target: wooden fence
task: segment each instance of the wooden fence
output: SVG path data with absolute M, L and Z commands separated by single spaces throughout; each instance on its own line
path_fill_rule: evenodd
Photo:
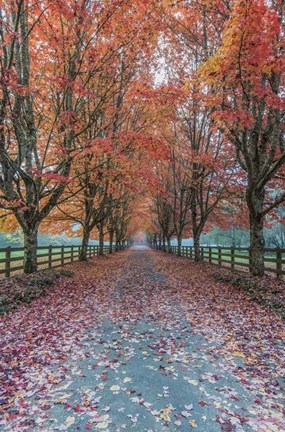
M 200 246 L 200 253 L 202 260 L 226 269 L 237 270 L 249 269 L 251 265 L 250 262 L 250 252 L 249 248 L 213 247 Z M 285 249 L 273 248 L 265 248 L 264 253 L 265 272 L 274 273 L 279 277 L 285 275 Z M 185 257 L 189 257 L 190 259 L 194 259 L 194 246 L 182 246 L 181 251 L 181 255 Z M 177 255 L 178 251 L 178 246 L 172 246 L 170 252 Z
M 81 246 L 53 246 L 48 246 L 38 247 L 37 262 L 38 269 L 50 269 L 64 266 L 65 265 L 79 260 Z M 19 272 L 24 269 L 23 268 L 24 247 L 8 247 L 6 248 L 0 248 L 0 275 L 2 274 L 6 277 L 10 277 L 12 273 Z M 99 246 L 95 245 L 88 246 L 87 257 L 89 258 L 93 256 L 99 255 Z M 109 253 L 109 246 L 104 246 L 103 253 Z

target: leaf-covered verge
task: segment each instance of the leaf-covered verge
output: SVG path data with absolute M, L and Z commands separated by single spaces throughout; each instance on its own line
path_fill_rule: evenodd
M 47 295 L 47 289 L 62 277 L 72 277 L 74 273 L 69 270 L 62 269 L 60 270 L 43 270 L 30 275 L 23 274 L 14 276 L 10 278 L 1 280 L 0 283 L 0 314 L 6 313 L 18 307 L 22 303 L 31 303 L 32 300 L 38 298 L 38 297 Z
M 262 306 L 266 306 L 273 310 L 280 318 L 285 319 L 285 282 L 269 276 L 259 277 L 254 277 L 248 274 L 243 274 L 235 272 L 233 273 L 225 270 L 221 270 L 218 272 L 213 273 L 213 279 L 217 282 L 227 283 L 233 286 L 241 289 L 250 296 L 250 298 Z

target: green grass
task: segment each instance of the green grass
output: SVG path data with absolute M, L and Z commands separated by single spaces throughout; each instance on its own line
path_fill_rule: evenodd
M 241 263 L 242 264 L 249 264 L 249 252 L 246 250 L 243 250 L 239 251 L 235 251 L 235 255 L 242 255 L 245 257 L 243 258 L 234 256 L 234 262 L 237 264 Z M 223 264 L 231 263 L 231 251 L 229 250 L 223 250 L 223 248 L 221 248 L 221 260 Z M 212 261 L 213 263 L 217 263 L 219 260 L 218 252 L 218 248 L 214 248 L 212 247 L 211 251 Z M 265 259 L 268 258 L 275 259 L 276 257 L 276 253 L 266 252 L 265 255 Z M 206 249 L 204 249 L 204 261 L 209 262 L 209 251 L 206 247 Z M 271 266 L 275 267 L 275 263 L 269 263 L 265 261 L 266 266 Z M 284 254 L 283 254 L 283 260 L 284 258 Z
M 21 270 L 13 271 L 13 267 L 18 267 L 23 264 L 24 250 L 16 251 L 11 250 L 11 258 L 20 258 L 18 260 L 11 262 L 11 274 L 14 275 L 21 272 Z M 41 265 L 41 261 L 48 261 L 48 256 L 42 256 L 49 253 L 49 248 L 39 249 L 37 254 L 38 258 L 38 264 L 40 269 L 47 268 L 49 264 Z M 52 247 L 52 260 L 59 259 L 61 258 L 61 247 Z M 64 250 L 64 257 L 70 261 L 71 257 L 71 249 Z M 76 260 L 78 257 L 78 247 L 74 247 L 74 259 Z M 5 252 L 0 252 L 0 259 L 5 259 Z M 0 269 L 5 269 L 5 263 L 0 263 Z M 52 263 L 53 266 L 61 264 L 59 260 L 58 262 Z M 0 274 L 0 276 L 4 277 L 4 274 Z
M 17 251 L 13 251 L 13 247 L 11 250 L 11 257 L 16 257 L 23 258 L 24 254 L 24 252 L 23 250 Z M 47 249 L 42 249 L 38 250 L 37 255 L 39 256 L 50 253 L 49 252 L 49 248 L 45 248 Z M 61 253 L 61 248 L 60 246 L 58 247 L 53 247 L 52 249 L 52 253 L 53 255 L 56 251 L 57 252 L 59 256 Z M 6 258 L 5 257 L 5 252 L 0 252 L 0 259 Z M 71 253 L 71 248 L 67 250 L 65 250 L 64 254 L 67 255 Z M 74 252 L 75 254 L 78 250 L 78 246 L 74 247 Z

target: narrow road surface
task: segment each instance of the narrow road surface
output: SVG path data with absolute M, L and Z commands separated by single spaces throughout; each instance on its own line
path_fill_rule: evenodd
M 74 277 L 62 279 L 58 285 L 51 288 L 49 295 L 20 308 L 1 318 L 0 388 L 0 431 L 98 431 L 121 432 L 125 431 L 144 432 L 234 431 L 285 432 L 285 326 L 273 313 L 249 300 L 245 294 L 231 287 L 213 281 L 210 274 L 217 270 L 204 263 L 196 264 L 188 260 L 141 248 L 137 248 L 111 256 L 95 258 L 86 263 L 77 263 L 72 266 Z

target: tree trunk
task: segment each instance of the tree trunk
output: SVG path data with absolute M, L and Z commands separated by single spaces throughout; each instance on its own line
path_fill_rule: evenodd
M 194 259 L 196 262 L 201 261 L 200 246 L 200 235 L 195 233 L 194 238 L 193 236 L 194 250 Z
M 82 244 L 79 257 L 79 261 L 87 261 L 87 253 L 89 241 L 90 236 L 90 232 L 88 228 L 86 227 L 84 227 L 83 234 Z
M 250 215 L 250 270 L 252 275 L 257 276 L 264 276 L 264 246 L 265 244 L 263 232 L 263 218 L 254 215 Z
M 111 254 L 113 251 L 113 245 L 114 231 L 109 231 L 109 253 Z
M 194 260 L 197 262 L 201 260 L 200 251 L 200 247 L 199 249 L 200 243 L 200 234 L 198 230 L 197 209 L 197 191 L 195 190 L 194 189 L 191 204 L 192 227 L 193 236 L 194 254 Z
M 24 230 L 24 261 L 23 265 L 24 269 L 24 273 L 29 274 L 33 273 L 37 271 L 37 253 L 38 241 L 37 237 L 38 233 L 38 226 L 34 227 L 26 230 Z
M 167 238 L 167 250 L 166 248 L 167 253 L 170 253 L 171 251 L 171 238 L 169 238 L 171 237 Z
M 119 251 L 120 243 L 117 235 L 116 234 L 115 247 L 115 251 L 118 252 Z
M 162 245 L 161 242 L 160 243 L 160 251 L 161 249 L 161 245 L 162 247 L 162 249 L 165 253 L 166 249 L 166 239 L 164 234 L 162 237 Z M 161 237 L 160 238 L 161 240 Z
M 264 202 L 265 194 L 265 190 L 257 190 L 253 185 L 249 185 L 247 189 L 246 195 L 246 199 L 249 211 L 250 227 L 250 271 L 252 275 L 257 276 L 264 276 L 264 247 L 265 243 L 263 231 L 263 218 L 262 213 Z
M 157 242 L 157 236 L 155 233 L 153 241 L 154 243 L 154 247 L 156 250 L 158 245 Z
M 160 251 L 163 246 L 163 239 L 161 235 L 159 235 L 158 242 L 158 247 Z
M 181 256 L 182 238 L 181 236 L 178 236 L 177 239 L 178 244 L 177 253 L 178 256 Z
M 99 255 L 103 255 L 104 253 L 104 237 L 103 224 L 100 224 L 99 227 Z

